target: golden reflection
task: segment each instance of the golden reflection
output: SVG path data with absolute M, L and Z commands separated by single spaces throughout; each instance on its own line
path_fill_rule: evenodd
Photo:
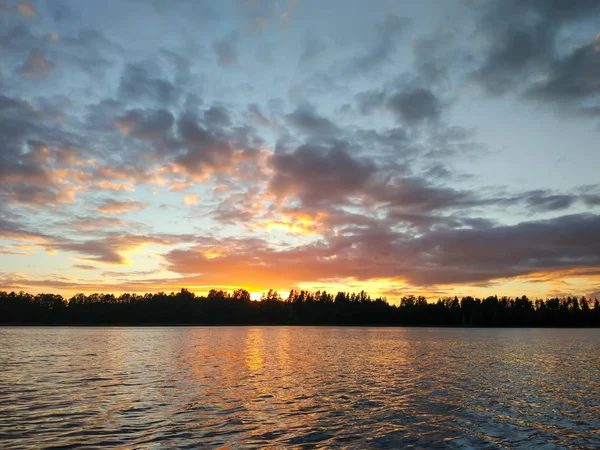
M 246 339 L 245 360 L 247 366 L 250 372 L 254 373 L 259 371 L 263 368 L 264 362 L 264 341 L 263 330 L 259 328 L 250 328 L 247 333 Z
M 291 346 L 290 329 L 286 327 L 284 328 L 279 328 L 278 331 L 277 341 L 278 343 L 276 353 L 277 351 L 277 356 L 278 362 L 280 369 L 287 370 L 291 362 L 290 353 Z

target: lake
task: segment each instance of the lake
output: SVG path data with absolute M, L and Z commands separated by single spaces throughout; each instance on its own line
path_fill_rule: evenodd
M 600 329 L 478 329 L 420 328 L 278 327 L 29 328 L 0 327 L 0 449 L 78 447 L 155 449 L 168 448 L 539 448 L 600 448 Z

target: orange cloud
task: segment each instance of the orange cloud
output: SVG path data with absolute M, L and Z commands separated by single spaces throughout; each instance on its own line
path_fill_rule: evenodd
M 182 202 L 185 206 L 190 206 L 197 205 L 199 201 L 200 197 L 199 195 L 194 193 L 195 194 L 190 194 L 185 197 L 184 198 Z
M 124 220 L 111 217 L 80 217 L 70 221 L 57 224 L 66 227 L 64 228 L 73 229 L 79 231 L 88 231 L 100 229 L 104 229 L 117 227 L 126 228 L 124 227 L 130 228 L 131 226 L 130 222 Z
M 94 185 L 93 187 L 99 189 L 106 190 L 119 191 L 123 191 L 134 192 L 135 190 L 131 183 L 116 183 L 108 181 L 104 181 Z
M 95 209 L 96 211 L 107 214 L 121 214 L 131 212 L 136 212 L 146 208 L 149 204 L 145 202 L 139 202 L 131 199 L 126 201 L 110 200 L 106 201 Z
M 122 117 L 113 120 L 114 125 L 122 134 L 129 135 L 133 129 L 136 123 L 136 122 L 133 118 L 127 117 Z
M 328 215 L 323 212 L 318 212 L 314 214 L 298 211 L 289 211 L 282 214 L 283 218 L 280 220 L 273 220 L 260 223 L 256 226 L 259 228 L 265 228 L 269 230 L 276 228 L 282 229 L 291 235 L 311 235 L 322 234 L 331 229 L 325 225 L 324 222 Z
M 32 17 L 31 16 L 35 15 L 35 11 L 33 5 L 32 5 L 28 3 L 20 3 L 18 7 L 18 11 L 23 15 Z
M 119 266 L 131 265 L 131 261 L 126 256 L 135 252 L 148 245 L 171 245 L 176 242 L 172 237 L 158 237 L 120 234 L 118 235 L 110 235 L 100 239 L 95 239 L 84 241 L 69 241 L 56 243 L 55 247 L 59 250 L 70 252 L 80 255 L 77 259 L 88 262 Z

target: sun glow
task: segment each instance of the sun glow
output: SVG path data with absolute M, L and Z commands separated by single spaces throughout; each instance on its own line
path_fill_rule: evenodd
M 281 220 L 274 220 L 259 224 L 258 227 L 263 228 L 269 231 L 276 229 L 280 229 L 291 235 L 304 236 L 309 236 L 319 234 L 327 230 L 325 229 L 324 222 L 328 215 L 322 212 L 317 212 L 314 216 L 307 213 L 289 214 L 283 214 Z

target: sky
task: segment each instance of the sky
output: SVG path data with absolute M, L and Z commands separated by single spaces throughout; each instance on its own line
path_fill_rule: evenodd
M 596 0 L 423 0 L 418 2 L 393 0 L 223 0 L 0 1 L 0 289 L 62 293 L 177 291 L 184 287 L 201 294 L 212 288 L 246 288 L 256 296 L 272 287 L 283 293 L 290 289 L 364 291 L 394 302 L 404 295 L 425 295 L 429 300 L 456 295 L 600 296 L 600 3 Z

